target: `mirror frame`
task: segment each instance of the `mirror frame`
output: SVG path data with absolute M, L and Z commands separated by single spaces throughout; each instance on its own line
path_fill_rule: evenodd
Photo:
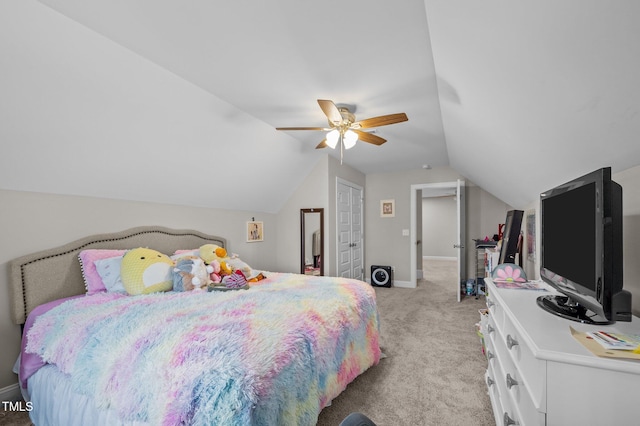
M 319 213 L 320 217 L 320 260 L 320 276 L 324 276 L 324 265 L 325 261 L 324 256 L 324 208 L 307 208 L 305 209 L 300 209 L 300 273 L 305 275 L 305 214 Z

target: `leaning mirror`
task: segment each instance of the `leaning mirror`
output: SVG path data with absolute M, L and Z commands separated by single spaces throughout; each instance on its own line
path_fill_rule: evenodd
M 301 255 L 300 259 L 301 267 L 301 274 L 324 276 L 324 234 L 323 229 L 324 221 L 322 208 L 300 209 L 301 237 Z

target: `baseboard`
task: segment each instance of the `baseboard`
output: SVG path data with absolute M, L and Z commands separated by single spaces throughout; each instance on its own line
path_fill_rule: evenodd
M 413 285 L 410 281 L 400 281 L 394 280 L 393 285 L 394 287 L 407 288 L 414 288 L 417 286 Z
M 0 389 L 0 401 L 22 401 L 22 396 L 21 392 L 18 382 Z
M 410 281 L 400 281 L 394 280 L 392 284 L 392 287 L 409 288 L 414 288 L 417 286 L 413 285 L 412 285 Z M 371 284 L 371 282 L 370 278 L 366 278 L 365 282 Z
M 453 256 L 454 257 L 446 256 L 423 256 L 423 259 L 426 260 L 457 260 L 457 257 Z

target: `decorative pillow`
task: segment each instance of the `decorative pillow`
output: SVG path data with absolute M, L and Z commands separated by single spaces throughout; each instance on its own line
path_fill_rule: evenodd
M 89 295 L 106 291 L 106 288 L 101 278 L 96 269 L 95 262 L 99 260 L 122 255 L 125 253 L 125 250 L 113 249 L 88 249 L 80 252 L 78 256 L 86 288 Z
M 171 290 L 173 285 L 172 277 L 172 273 L 174 262 L 166 255 L 154 250 L 146 248 L 137 248 L 127 252 L 123 257 L 121 264 L 121 270 L 120 274 L 124 288 L 131 295 L 147 294 L 157 292 L 162 292 Z
M 188 253 L 190 254 L 195 253 L 199 251 L 199 249 L 179 249 L 181 250 L 176 250 L 174 253 L 174 255 L 178 255 Z
M 105 287 L 107 292 L 126 293 L 121 278 L 120 269 L 121 271 L 121 264 L 123 256 L 118 256 L 109 258 L 97 260 L 95 263 L 96 269 Z
M 192 250 L 176 250 L 172 256 L 170 258 L 175 261 L 192 256 L 199 257 L 199 251 L 198 249 L 194 249 Z
M 492 272 L 492 277 L 494 281 L 523 283 L 527 281 L 526 275 L 523 269 L 519 266 L 515 264 L 509 263 L 504 263 L 497 266 Z

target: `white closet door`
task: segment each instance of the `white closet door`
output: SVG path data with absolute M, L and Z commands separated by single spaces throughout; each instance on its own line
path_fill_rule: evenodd
M 351 188 L 351 270 L 351 278 L 362 280 L 364 279 L 363 273 L 362 238 L 362 231 L 363 227 L 362 220 L 362 190 L 357 188 Z
M 338 182 L 337 187 L 337 222 L 338 244 L 338 276 L 349 278 L 353 278 L 362 280 L 364 278 L 363 267 L 362 228 L 363 230 L 362 216 L 362 189 L 350 186 L 342 182 Z

